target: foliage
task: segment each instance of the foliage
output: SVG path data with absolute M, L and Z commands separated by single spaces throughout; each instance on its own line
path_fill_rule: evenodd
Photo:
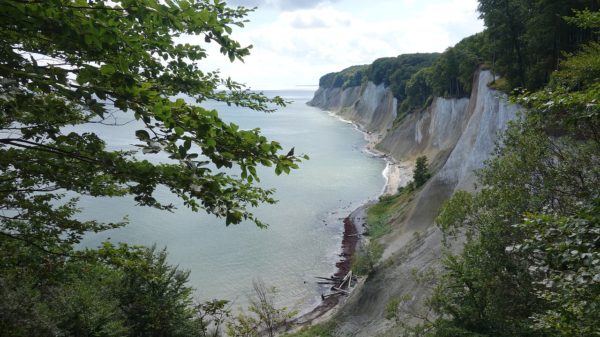
M 244 337 L 262 336 L 266 333 L 270 337 L 274 337 L 281 328 L 287 326 L 290 320 L 297 312 L 288 310 L 287 308 L 277 308 L 274 301 L 277 290 L 273 287 L 269 288 L 261 281 L 253 281 L 254 294 L 250 299 L 250 304 L 248 310 L 251 314 L 241 312 L 236 316 L 234 321 L 227 322 L 227 332 L 229 336 Z
M 26 271 L 19 273 L 4 271 L 0 279 L 1 289 L 3 301 L 0 305 L 0 334 L 7 336 L 54 336 L 58 335 L 79 336 L 85 335 L 94 336 L 124 336 L 128 331 L 124 320 L 124 316 L 119 309 L 119 302 L 113 291 L 113 287 L 118 285 L 119 273 L 98 265 L 90 264 L 85 264 L 85 274 L 74 273 L 70 265 L 63 269 L 59 267 L 63 278 L 62 282 L 45 280 L 41 285 L 36 274 Z M 81 266 L 80 262 L 77 267 Z
M 519 255 L 528 262 L 530 271 L 540 286 L 537 291 L 537 296 L 550 303 L 550 309 L 544 312 L 537 313 L 533 316 L 536 328 L 543 330 L 557 331 L 560 336 L 591 336 L 600 334 L 600 324 L 596 321 L 600 311 L 600 246 L 598 242 L 600 235 L 600 203 L 597 199 L 594 206 L 585 209 L 575 216 L 563 216 L 536 214 L 524 218 L 523 223 L 515 225 L 516 229 L 527 232 L 526 239 L 515 245 L 506 247 L 506 250 Z
M 154 246 L 142 253 L 137 263 L 123 265 L 124 274 L 119 285 L 117 286 L 121 309 L 127 318 L 126 323 L 132 335 L 137 336 L 182 336 L 191 335 L 196 327 L 193 319 L 192 303 L 191 299 L 192 289 L 186 285 L 190 272 L 185 272 L 167 264 L 166 259 L 167 255 L 165 250 L 156 252 Z
M 425 184 L 427 180 L 431 177 L 431 173 L 430 173 L 426 156 L 421 156 L 416 159 L 416 163 L 413 172 L 413 181 L 416 189 Z
M 377 239 L 386 234 L 391 230 L 391 223 L 403 215 L 409 202 L 411 201 L 413 196 L 412 189 L 408 188 L 405 188 L 394 195 L 383 195 L 379 197 L 379 202 L 369 207 L 367 214 L 368 235 L 373 239 Z
M 460 234 L 458 230 L 467 224 L 467 215 L 472 214 L 473 210 L 476 206 L 474 205 L 475 199 L 473 195 L 465 191 L 456 191 L 449 200 L 446 201 L 442 207 L 436 221 L 438 225 L 442 230 L 446 236 L 451 236 L 456 237 Z
M 362 252 L 353 256 L 351 269 L 354 274 L 359 275 L 367 275 L 371 273 L 375 270 L 375 267 L 383 255 L 384 247 L 375 240 L 370 240 L 368 244 L 364 248 Z
M 190 288 L 186 285 L 188 274 L 166 264 L 166 252 L 143 248 L 117 247 L 106 244 L 97 251 L 82 251 L 78 257 L 62 261 L 52 261 L 51 265 L 40 265 L 38 269 L 21 267 L 23 258 L 16 260 L 17 265 L 3 265 L 3 273 L 1 277 L 3 296 L 0 331 L 2 335 L 19 336 L 138 336 L 142 335 L 187 336 L 197 335 L 199 328 L 191 302 Z M 45 258 L 37 249 L 22 245 L 14 248 L 11 252 L 36 255 Z
M 433 67 L 429 67 L 420 70 L 414 74 L 406 84 L 406 88 L 405 90 L 407 97 L 400 105 L 400 111 L 410 111 L 410 110 L 423 108 L 430 104 L 433 91 L 430 85 L 430 80 L 433 73 Z
M 600 310 L 597 304 L 600 293 L 598 275 L 598 200 L 600 181 L 600 147 L 598 109 L 598 76 L 600 69 L 596 43 L 592 42 L 583 46 L 579 52 L 568 55 L 545 88 L 533 93 L 524 92 L 515 100 L 528 109 L 523 119 L 510 126 L 496 155 L 479 174 L 480 190 L 472 196 L 464 192 L 456 194 L 444 207 L 437 221 L 447 234 L 467 233 L 467 239 L 463 252 L 458 255 L 449 255 L 444 263 L 446 273 L 432 300 L 440 317 L 435 323 L 433 335 L 534 336 L 553 336 L 596 335 L 600 333 L 597 321 Z
M 391 298 L 386 304 L 384 311 L 384 317 L 389 320 L 397 320 L 399 317 L 399 310 L 400 302 L 401 302 L 399 298 Z
M 399 102 L 403 101 L 406 97 L 405 88 L 407 82 L 415 72 L 421 69 L 429 66 L 437 59 L 439 54 L 435 53 L 427 54 L 421 52 L 416 54 L 403 54 L 396 57 L 382 58 L 375 60 L 371 65 L 362 65 L 349 67 L 339 72 L 330 73 L 321 77 L 319 81 L 319 86 L 325 88 L 345 88 L 357 86 L 361 86 L 365 81 L 370 81 L 377 85 L 383 84 L 390 89 Z
M 428 54 L 418 53 L 416 54 L 404 54 L 394 58 L 381 58 L 374 61 L 369 67 L 367 71 L 368 80 L 377 85 L 382 83 L 391 90 L 394 96 L 399 102 L 403 101 L 406 97 L 405 89 L 406 83 L 412 76 L 415 73 L 421 69 L 430 66 L 440 55 L 436 53 Z
M 222 328 L 226 321 L 226 320 L 231 318 L 231 311 L 229 308 L 229 302 L 224 300 L 214 300 L 206 302 L 200 304 L 195 307 L 195 319 L 199 326 L 198 330 L 201 337 L 217 337 L 221 336 Z
M 359 65 L 357 66 L 352 66 L 343 70 L 339 72 L 328 73 L 320 78 L 319 82 L 319 86 L 325 88 L 346 88 L 361 85 L 368 67 L 367 65 Z
M 479 6 L 480 16 L 484 21 L 489 38 L 494 69 L 508 80 L 510 87 L 524 86 L 530 89 L 539 89 L 547 82 L 552 72 L 561 59 L 563 52 L 573 52 L 582 44 L 594 40 L 592 32 L 588 29 L 568 24 L 563 18 L 571 15 L 587 8 L 593 11 L 598 9 L 598 2 L 581 0 L 571 1 L 558 1 L 550 0 L 534 1 L 512 0 L 479 0 Z
M 270 100 L 248 91 L 229 79 L 220 79 L 216 73 L 203 73 L 196 62 L 207 56 L 202 46 L 174 42 L 182 34 L 200 35 L 221 46 L 221 51 L 232 59 L 241 59 L 249 51 L 230 38 L 231 25 L 242 25 L 248 10 L 227 8 L 223 3 L 197 2 L 169 2 L 165 4 L 153 0 L 117 2 L 56 1 L 6 1 L 0 6 L 3 17 L 0 33 L 3 48 L 1 74 L 3 80 L 0 92 L 0 126 L 4 136 L 0 139 L 1 205 L 13 215 L 2 219 L 2 234 L 50 249 L 69 249 L 61 246 L 76 243 L 86 231 L 98 231 L 122 225 L 76 220 L 76 199 L 65 200 L 62 190 L 94 196 L 131 196 L 141 205 L 170 210 L 174 207 L 156 198 L 155 190 L 161 184 L 179 197 L 194 211 L 202 209 L 225 219 L 227 224 L 236 224 L 247 218 L 263 226 L 245 207 L 273 201 L 270 192 L 254 186 L 257 165 L 274 166 L 278 174 L 297 167 L 298 157 L 278 153 L 282 146 L 269 141 L 256 130 L 241 130 L 235 125 L 222 122 L 216 112 L 169 98 L 178 93 L 191 94 L 199 103 L 211 99 L 270 112 L 269 103 L 282 104 L 281 99 Z M 122 119 L 135 118 L 142 127 L 134 133 L 144 154 L 163 152 L 172 160 L 168 163 L 154 164 L 135 156 L 133 151 L 109 151 L 100 135 L 88 132 L 66 132 L 64 126 L 94 123 L 110 123 L 110 116 L 120 114 Z M 230 168 L 237 164 L 241 170 L 241 178 L 228 176 L 207 166 L 209 161 L 219 168 Z M 231 92 L 216 92 L 217 85 L 225 85 Z
M 222 218 L 227 225 L 249 220 L 262 227 L 266 226 L 248 210 L 262 202 L 273 203 L 272 191 L 256 187 L 258 165 L 273 167 L 277 175 L 296 168 L 300 159 L 293 151 L 283 152 L 280 144 L 266 139 L 258 130 L 240 130 L 238 126 L 221 121 L 216 111 L 203 108 L 202 103 L 210 100 L 267 112 L 284 103 L 281 98 L 268 99 L 215 72 L 201 71 L 207 44 L 215 44 L 228 60 L 243 60 L 252 46 L 244 47 L 231 37 L 234 27 L 243 27 L 249 10 L 241 7 L 234 9 L 219 1 L 197 0 L 188 1 L 128 0 L 105 1 L 63 0 L 34 1 L 9 0 L 0 2 L 0 254 L 0 280 L 3 301 L 0 305 L 0 334 L 14 336 L 189 336 L 204 335 L 226 311 L 224 303 L 216 302 L 193 306 L 190 288 L 186 285 L 188 273 L 166 264 L 166 252 L 134 247 L 105 245 L 94 250 L 75 250 L 84 235 L 125 225 L 127 220 L 107 224 L 96 220 L 85 221 L 78 217 L 77 195 L 97 197 L 130 196 L 140 205 L 170 211 L 175 207 L 158 197 L 157 189 L 167 189 L 195 212 L 202 210 Z M 118 126 L 130 121 L 137 126 L 135 150 L 112 150 L 103 135 L 88 131 L 95 124 Z M 179 95 L 192 96 L 196 104 L 173 98 Z M 167 159 L 159 163 L 150 159 L 153 153 Z M 183 43 L 187 38 L 204 41 L 196 44 Z M 239 176 L 227 174 L 239 171 Z
M 488 37 L 486 32 L 482 32 L 463 39 L 453 47 L 449 48 L 436 59 L 429 67 L 421 69 L 413 74 L 405 83 L 405 91 L 406 95 L 404 100 L 400 102 L 400 112 L 406 112 L 416 109 L 423 108 L 431 103 L 433 96 L 450 97 L 463 97 L 469 95 L 472 89 L 473 75 L 480 65 L 486 62 L 487 58 L 487 54 Z

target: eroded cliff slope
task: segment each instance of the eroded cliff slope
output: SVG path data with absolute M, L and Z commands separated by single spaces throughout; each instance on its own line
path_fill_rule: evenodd
M 377 149 L 388 154 L 400 162 L 412 162 L 417 156 L 426 155 L 430 161 L 435 174 L 414 198 L 405 214 L 392 222 L 392 232 L 382 239 L 386 247 L 381 268 L 371 275 L 362 288 L 353 294 L 338 315 L 339 326 L 338 331 L 341 335 L 365 336 L 395 334 L 398 327 L 384 318 L 385 306 L 391 299 L 409 295 L 406 311 L 419 312 L 428 293 L 428 286 L 418 282 L 411 276 L 416 272 L 439 268 L 442 255 L 441 233 L 434 225 L 434 220 L 442 204 L 457 190 L 474 190 L 474 171 L 483 166 L 484 161 L 491 156 L 501 133 L 512 119 L 516 118 L 519 107 L 508 102 L 505 95 L 488 87 L 492 79 L 491 72 L 483 70 L 475 73 L 470 98 L 435 98 L 427 109 L 410 113 L 400 121 L 396 120 L 397 101 L 383 85 L 364 84 L 360 87 L 319 89 L 309 104 L 335 113 L 358 124 L 365 131 L 380 135 Z

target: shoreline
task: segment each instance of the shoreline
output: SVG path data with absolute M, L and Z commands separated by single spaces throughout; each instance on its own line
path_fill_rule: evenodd
M 347 275 L 351 268 L 352 258 L 357 248 L 357 246 L 362 239 L 358 229 L 366 222 L 366 214 L 367 208 L 374 201 L 367 201 L 349 214 L 347 217 L 342 220 L 344 225 L 344 232 L 342 237 L 340 259 L 335 265 L 335 270 L 331 277 L 340 279 Z M 327 294 L 316 307 L 294 319 L 295 326 L 293 330 L 309 325 L 320 322 L 332 316 L 346 299 L 354 293 L 353 290 L 349 295 L 333 294 Z M 355 281 L 352 290 L 356 289 L 357 285 L 361 283 L 359 279 L 357 284 Z
M 405 186 L 408 182 L 408 178 L 412 171 L 412 167 L 397 161 L 392 157 L 374 148 L 382 140 L 382 134 L 369 132 L 363 129 L 356 123 L 345 119 L 330 111 L 324 111 L 329 115 L 345 123 L 352 124 L 363 136 L 367 143 L 362 151 L 371 156 L 383 159 L 387 165 L 382 172 L 386 182 L 377 198 L 384 195 L 390 195 L 396 193 L 401 186 Z M 342 236 L 340 260 L 335 265 L 335 270 L 331 278 L 343 278 L 351 269 L 352 259 L 359 243 L 364 239 L 359 229 L 366 227 L 367 211 L 368 207 L 373 204 L 376 199 L 369 199 L 352 211 L 343 219 L 344 231 Z M 316 307 L 294 319 L 295 329 L 320 322 L 333 316 L 345 301 L 352 296 L 364 280 L 358 280 L 348 295 L 332 294 L 326 295 Z
M 386 181 L 379 196 L 395 194 L 400 187 L 409 183 L 413 168 L 411 164 L 397 161 L 397 160 L 388 154 L 376 149 L 376 145 L 383 139 L 383 134 L 370 132 L 362 128 L 362 126 L 352 121 L 345 119 L 332 111 L 322 110 L 322 111 L 344 123 L 351 124 L 355 127 L 355 129 L 362 133 L 364 139 L 367 143 L 362 150 L 369 155 L 374 157 L 381 158 L 386 162 L 386 166 L 382 172 L 382 174 Z

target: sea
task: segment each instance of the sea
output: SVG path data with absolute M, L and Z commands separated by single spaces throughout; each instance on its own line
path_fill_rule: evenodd
M 273 113 L 258 112 L 217 102 L 207 102 L 202 105 L 207 108 L 216 109 L 225 121 L 237 124 L 243 129 L 260 128 L 264 135 L 281 143 L 285 152 L 294 146 L 296 154 L 307 154 L 310 158 L 289 174 L 275 175 L 272 168 L 259 168 L 260 186 L 275 189 L 276 205 L 260 205 L 252 211 L 270 227 L 262 230 L 250 222 L 226 226 L 224 220 L 202 212 L 195 213 L 188 209 L 167 190 L 159 190 L 160 198 L 179 206 L 173 213 L 136 205 L 132 198 L 102 198 L 84 197 L 80 199 L 81 218 L 117 221 L 126 217 L 130 223 L 123 228 L 87 235 L 82 243 L 82 247 L 96 247 L 103 241 L 122 242 L 138 245 L 156 245 L 157 249 L 167 248 L 169 262 L 190 272 L 189 285 L 193 287 L 195 300 L 225 299 L 230 301 L 233 310 L 245 309 L 252 292 L 253 281 L 261 281 L 277 290 L 275 304 L 302 312 L 308 311 L 320 302 L 320 297 L 327 289 L 317 283 L 316 277 L 331 276 L 335 271 L 335 264 L 340 258 L 344 218 L 360 205 L 379 196 L 385 184 L 385 161 L 365 151 L 366 142 L 362 133 L 351 124 L 343 121 L 329 113 L 307 105 L 315 91 L 303 88 L 298 90 L 264 91 L 267 96 L 280 96 L 291 103 Z M 95 124 L 90 129 L 106 138 L 110 149 L 134 149 L 136 122 L 127 123 L 127 118 L 116 116 L 119 126 Z

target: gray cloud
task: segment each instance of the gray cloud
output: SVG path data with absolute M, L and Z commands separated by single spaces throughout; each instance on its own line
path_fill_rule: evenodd
M 258 7 L 261 8 L 269 7 L 274 8 L 281 10 L 291 10 L 311 8 L 315 7 L 321 3 L 330 2 L 336 2 L 340 0 L 232 0 L 227 3 L 232 6 Z
M 290 22 L 290 26 L 294 28 L 300 29 L 304 29 L 323 28 L 335 26 L 349 26 L 351 23 L 349 19 L 336 17 L 337 18 L 331 18 L 325 19 L 321 16 L 309 15 L 302 16 L 298 15 L 293 18 Z
M 301 29 L 316 28 L 323 28 L 327 27 L 327 25 L 325 21 L 320 18 L 313 17 L 308 19 L 303 19 L 299 17 L 297 17 L 290 23 L 292 27 Z

